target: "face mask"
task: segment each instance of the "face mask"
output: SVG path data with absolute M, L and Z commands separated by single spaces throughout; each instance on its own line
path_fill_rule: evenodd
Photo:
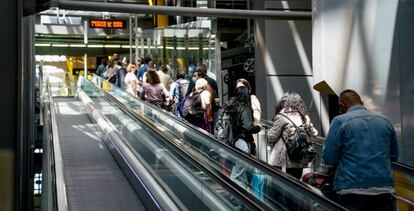
M 192 81 L 194 81 L 194 83 L 197 79 L 197 77 L 192 77 Z

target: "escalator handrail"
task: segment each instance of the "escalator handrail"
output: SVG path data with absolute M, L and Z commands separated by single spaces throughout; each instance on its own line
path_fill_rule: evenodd
M 48 101 L 49 100 L 50 117 L 52 133 L 51 146 L 52 144 L 51 155 L 53 155 L 52 161 L 54 161 L 52 165 L 53 165 L 54 169 L 53 175 L 55 196 L 56 197 L 55 206 L 57 206 L 57 210 L 64 211 L 69 210 L 65 184 L 63 159 L 62 157 L 62 153 L 60 145 L 59 133 L 58 130 L 56 113 L 53 99 L 52 95 L 51 86 L 47 78 Z
M 308 197 L 316 201 L 321 200 L 328 205 L 338 209 L 346 209 L 336 202 L 330 199 L 325 196 L 317 189 L 281 172 L 280 170 L 272 168 L 268 165 L 262 161 L 257 160 L 245 154 L 240 152 L 232 147 L 220 142 L 212 135 L 197 127 L 192 125 L 185 121 L 181 118 L 175 116 L 165 110 L 161 110 L 155 106 L 149 103 L 144 102 L 137 98 L 135 98 L 138 102 L 143 103 L 150 108 L 158 111 L 173 119 L 175 123 L 180 125 L 203 136 L 208 140 L 213 141 L 221 147 L 221 148 L 231 152 L 234 156 L 241 160 L 258 169 L 262 172 L 273 178 L 281 179 L 284 182 L 289 184 L 289 186 L 294 188 Z M 105 90 L 104 93 L 109 95 L 115 99 L 117 98 L 111 93 Z M 91 82 L 88 82 L 92 85 L 100 89 L 96 85 Z M 121 89 L 117 87 L 113 87 L 113 89 Z M 124 89 L 121 91 L 125 93 Z M 134 111 L 135 115 L 137 115 Z

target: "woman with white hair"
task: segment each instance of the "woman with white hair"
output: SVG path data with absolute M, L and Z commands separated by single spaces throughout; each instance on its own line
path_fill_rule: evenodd
M 211 109 L 211 105 L 212 97 L 210 93 L 210 92 L 207 91 L 208 83 L 204 78 L 201 78 L 196 81 L 195 88 L 196 92 L 199 92 L 201 97 L 202 105 L 203 109 L 206 111 L 212 110 Z
M 207 91 L 208 83 L 204 78 L 198 78 L 195 84 L 195 89 L 188 97 L 185 101 L 183 108 L 181 112 L 186 120 L 192 124 L 205 130 L 210 133 L 213 133 L 212 122 L 211 123 L 213 113 L 212 108 L 212 97 L 209 91 Z

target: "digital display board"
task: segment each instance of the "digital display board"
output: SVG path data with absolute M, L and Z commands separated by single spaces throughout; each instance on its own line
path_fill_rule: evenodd
M 91 19 L 93 20 L 89 20 L 89 24 L 90 28 L 98 28 L 115 29 L 125 29 L 126 27 L 126 21 L 124 20 L 101 20 Z

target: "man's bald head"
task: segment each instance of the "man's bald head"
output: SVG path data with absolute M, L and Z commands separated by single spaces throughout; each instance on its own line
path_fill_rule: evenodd
M 359 95 L 356 91 L 349 89 L 342 91 L 339 97 L 340 109 L 342 113 L 346 113 L 347 110 L 351 107 L 355 105 L 362 105 L 363 103 Z

